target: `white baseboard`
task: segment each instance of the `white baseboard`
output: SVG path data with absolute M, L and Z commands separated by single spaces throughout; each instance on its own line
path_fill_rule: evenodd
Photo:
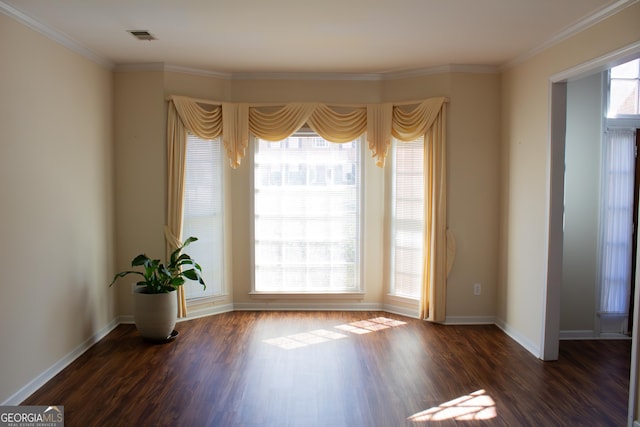
M 496 325 L 504 332 L 515 341 L 536 357 L 541 359 L 542 355 L 541 350 L 538 345 L 532 342 L 527 338 L 518 333 L 501 319 L 496 319 Z
M 408 307 L 398 306 L 390 304 L 383 304 L 382 309 L 383 311 L 412 318 L 419 319 L 419 314 L 417 310 Z
M 374 303 L 344 302 L 293 302 L 289 303 L 280 301 L 259 301 L 261 302 L 238 303 L 233 304 L 233 310 L 238 311 L 267 311 L 271 310 L 296 311 L 382 311 L 384 307 L 380 304 Z
M 596 338 L 596 334 L 594 330 L 561 330 L 559 334 L 559 340 L 583 340 L 594 339 Z
M 133 324 L 135 323 L 133 315 L 123 315 L 119 316 L 119 324 Z
M 449 325 L 479 325 L 496 324 L 496 320 L 494 316 L 447 316 L 442 324 Z
M 0 404 L 13 406 L 18 405 L 50 380 L 61 371 L 85 352 L 93 345 L 106 336 L 110 332 L 117 327 L 120 322 L 117 317 L 108 324 L 86 340 L 74 349 L 36 377 L 7 399 Z
M 631 337 L 627 335 L 618 333 L 603 333 L 599 334 L 592 330 L 565 330 L 560 332 L 559 340 L 620 340 L 631 339 Z
M 188 310 L 187 317 L 178 319 L 178 322 L 190 320 L 203 317 L 234 311 L 234 304 L 223 304 L 225 305 L 212 306 L 198 309 Z

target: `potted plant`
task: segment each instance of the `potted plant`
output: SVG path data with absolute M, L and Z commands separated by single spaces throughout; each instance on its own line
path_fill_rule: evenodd
M 171 254 L 167 263 L 163 263 L 158 259 L 152 259 L 144 254 L 137 255 L 131 262 L 131 267 L 142 267 L 142 271 L 134 270 L 123 271 L 116 274 L 109 286 L 113 285 L 119 278 L 132 274 L 141 276 L 134 291 L 134 319 L 137 329 L 144 338 L 155 340 L 166 340 L 176 336 L 174 329 L 177 319 L 177 299 L 176 290 L 188 280 L 198 281 L 206 290 L 206 285 L 201 275 L 202 270 L 199 264 L 183 251 L 185 247 L 198 239 L 195 237 L 190 237 Z

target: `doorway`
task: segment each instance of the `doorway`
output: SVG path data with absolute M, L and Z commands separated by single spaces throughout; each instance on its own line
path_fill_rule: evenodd
M 541 340 L 541 359 L 546 360 L 557 360 L 559 351 L 560 319 L 560 299 L 563 274 L 562 270 L 564 209 L 564 183 L 566 120 L 567 81 L 595 73 L 599 73 L 613 66 L 637 57 L 640 53 L 640 42 L 550 77 L 550 143 L 548 153 L 548 205 L 547 278 L 545 290 L 544 325 Z M 637 285 L 633 298 L 635 308 L 632 313 L 632 332 L 631 377 L 629 397 L 629 420 L 634 420 L 637 404 L 637 382 L 638 344 L 637 340 L 638 322 L 638 301 L 640 297 Z

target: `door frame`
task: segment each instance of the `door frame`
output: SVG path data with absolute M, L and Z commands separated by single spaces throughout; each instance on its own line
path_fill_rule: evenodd
M 566 82 L 571 79 L 576 79 L 600 72 L 640 56 L 640 41 L 622 48 L 549 77 L 550 124 L 547 151 L 547 241 L 546 249 L 547 275 L 544 289 L 543 314 L 543 323 L 540 346 L 540 357 L 544 360 L 557 360 L 559 352 L 560 308 L 560 295 L 562 280 L 562 263 L 564 199 L 564 164 L 566 113 Z M 638 373 L 638 308 L 640 295 L 637 274 L 635 287 L 633 317 L 628 414 L 628 426 L 632 427 L 638 405 L 637 379 Z

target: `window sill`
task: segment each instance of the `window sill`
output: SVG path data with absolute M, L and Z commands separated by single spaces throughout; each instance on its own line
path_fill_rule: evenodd
M 248 294 L 253 298 L 258 299 L 304 299 L 315 300 L 338 299 L 345 299 L 362 300 L 365 296 L 365 292 L 288 292 L 267 292 L 253 291 Z

